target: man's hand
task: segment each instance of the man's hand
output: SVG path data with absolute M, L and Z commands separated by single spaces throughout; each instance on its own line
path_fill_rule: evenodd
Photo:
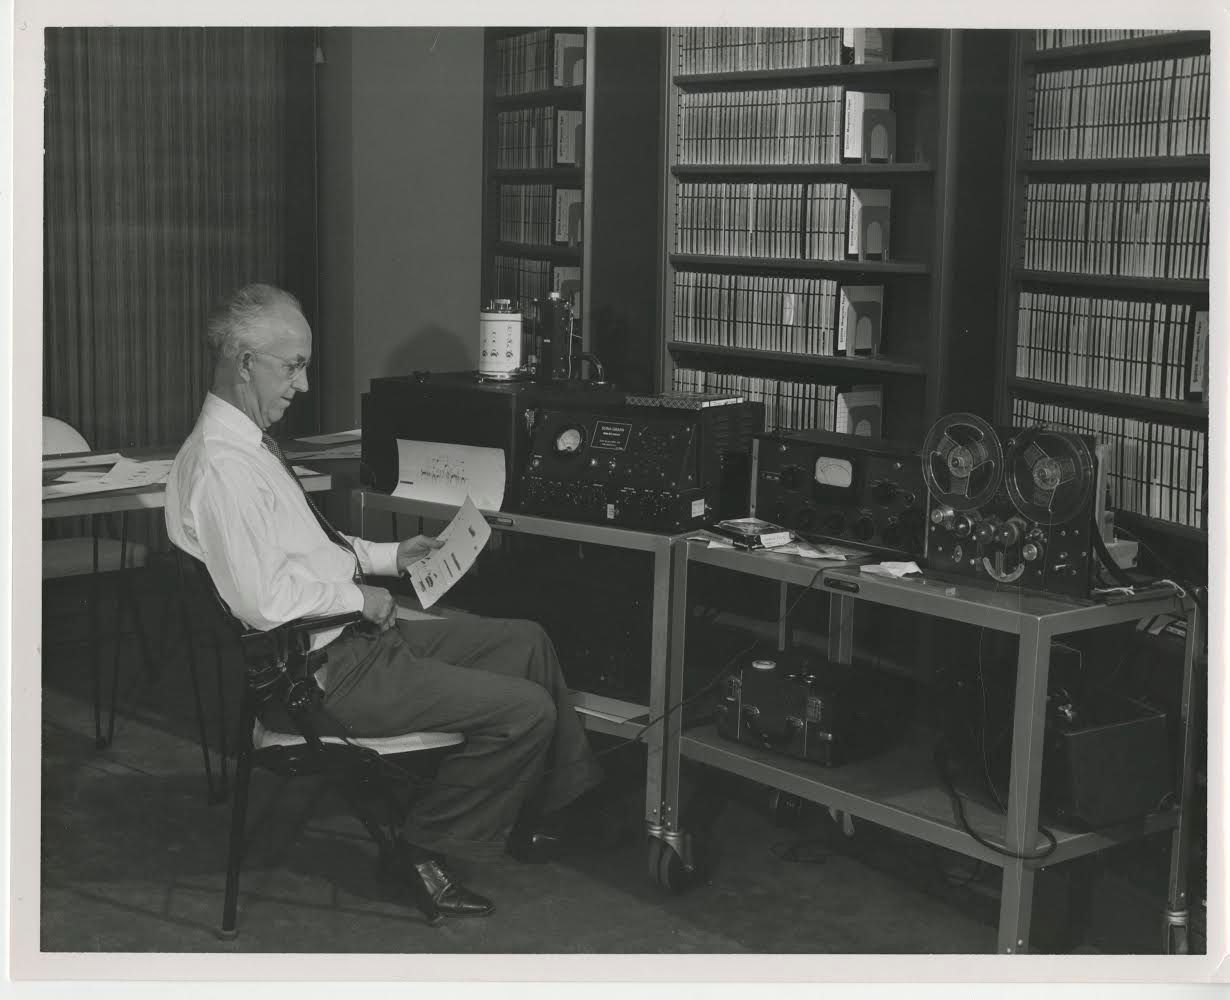
M 423 535 L 418 535 L 404 540 L 399 544 L 396 561 L 399 574 L 404 574 L 411 565 L 423 559 L 433 550 L 441 547 L 445 544 L 438 539 Z
M 364 585 L 358 585 L 363 597 L 363 607 L 361 613 L 364 619 L 373 623 L 382 631 L 386 630 L 396 622 L 397 605 L 391 593 L 386 589 Z

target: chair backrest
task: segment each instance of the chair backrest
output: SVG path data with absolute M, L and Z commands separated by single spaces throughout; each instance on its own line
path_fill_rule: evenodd
M 91 448 L 83 436 L 69 424 L 54 417 L 43 416 L 42 455 L 89 452 Z

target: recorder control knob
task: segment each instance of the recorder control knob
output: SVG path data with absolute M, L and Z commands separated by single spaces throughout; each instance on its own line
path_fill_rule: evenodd
M 976 524 L 973 529 L 973 538 L 981 545 L 989 545 L 996 541 L 1000 524 L 998 520 L 994 518 L 989 518 Z
M 973 528 L 973 523 L 970 518 L 963 514 L 955 517 L 952 523 L 952 528 L 954 532 L 958 537 L 963 538 L 969 537 Z
M 1024 523 L 1017 518 L 1011 518 L 998 528 L 996 536 L 999 543 L 1006 547 L 1017 544 L 1022 540 Z
M 1034 562 L 1041 558 L 1042 554 L 1042 547 L 1034 543 L 1030 542 L 1023 546 L 1021 555 L 1024 562 Z
M 877 531 L 877 526 L 875 520 L 871 517 L 867 515 L 862 515 L 854 525 L 854 533 L 859 540 L 866 542 L 873 538 Z
M 952 508 L 948 507 L 934 507 L 930 513 L 930 519 L 933 524 L 939 525 L 947 522 L 951 522 L 954 516 L 954 512 Z

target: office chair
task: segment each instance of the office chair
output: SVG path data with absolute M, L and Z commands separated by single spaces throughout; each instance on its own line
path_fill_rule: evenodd
M 324 734 L 329 722 L 318 706 L 319 689 L 304 668 L 311 635 L 362 621 L 359 613 L 300 619 L 266 632 L 249 629 L 231 615 L 203 564 L 193 560 L 223 618 L 238 637 L 245 665 L 245 681 L 241 703 L 223 914 L 218 936 L 227 941 L 236 938 L 239 877 L 245 848 L 250 777 L 253 767 L 262 767 L 284 778 L 311 775 L 327 775 L 375 842 L 382 859 L 392 853 L 396 820 L 402 810 L 392 791 L 393 781 L 381 760 L 386 757 L 416 754 L 420 774 L 444 752 L 464 742 L 461 733 L 409 733 L 393 737 L 348 739 Z M 410 886 L 414 902 L 432 927 L 443 919 L 425 886 Z M 282 706 L 297 732 L 278 732 L 267 729 L 260 718 L 263 709 Z
M 43 540 L 41 578 L 45 581 L 86 575 L 90 576 L 91 656 L 96 747 L 105 749 L 113 740 L 118 686 L 120 647 L 117 639 L 113 664 L 111 697 L 108 725 L 104 736 L 102 722 L 101 673 L 98 658 L 98 574 L 104 572 L 120 572 L 120 585 L 116 594 L 130 609 L 135 630 L 149 663 L 148 647 L 137 596 L 129 591 L 123 571 L 145 567 L 149 553 L 145 545 L 129 541 L 127 511 L 120 514 L 120 539 L 105 537 L 100 532 L 99 515 L 89 515 L 89 535 Z M 56 418 L 43 416 L 42 452 L 43 456 L 88 453 L 92 449 L 83 436 L 69 424 Z

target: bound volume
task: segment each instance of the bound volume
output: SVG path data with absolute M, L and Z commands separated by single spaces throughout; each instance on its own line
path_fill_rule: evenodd
M 711 529 L 740 547 L 750 549 L 772 548 L 784 545 L 794 540 L 793 532 L 785 527 L 753 517 L 720 520 Z

